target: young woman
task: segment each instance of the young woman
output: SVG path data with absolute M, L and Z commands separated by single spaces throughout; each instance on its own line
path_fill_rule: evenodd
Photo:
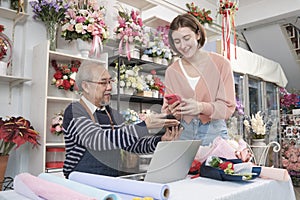
M 235 109 L 235 94 L 233 74 L 230 63 L 224 56 L 211 52 L 207 52 L 201 49 L 205 42 L 205 31 L 203 27 L 196 18 L 189 14 L 183 14 L 176 17 L 170 24 L 169 41 L 174 52 L 178 54 L 180 58 L 167 68 L 165 76 L 166 94 L 178 94 L 182 100 L 169 105 L 167 99 L 164 99 L 164 103 L 162 109 L 163 112 L 174 115 L 176 119 L 181 120 L 181 125 L 185 128 L 180 137 L 182 139 L 202 139 L 202 145 L 207 145 L 211 143 L 215 137 L 220 136 L 226 137 L 227 131 L 225 120 L 231 116 Z

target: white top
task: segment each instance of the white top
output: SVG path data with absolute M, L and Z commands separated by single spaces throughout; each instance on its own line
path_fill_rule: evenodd
M 184 75 L 187 79 L 191 88 L 192 88 L 194 91 L 197 84 L 200 79 L 200 76 L 196 77 L 190 77 L 187 73 L 182 64 L 182 60 L 180 58 L 179 63 L 179 65 L 181 69 L 182 70 Z

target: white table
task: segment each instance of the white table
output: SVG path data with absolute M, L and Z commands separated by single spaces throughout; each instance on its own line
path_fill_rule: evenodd
M 262 179 L 258 178 L 247 182 L 224 182 L 206 178 L 201 178 L 191 179 L 192 180 L 187 179 L 167 184 L 170 186 L 170 196 L 169 200 L 184 200 L 189 199 L 198 200 L 267 200 L 296 200 L 291 180 L 287 182 L 283 182 L 271 180 Z M 28 200 L 28 198 L 22 196 L 13 191 L 4 191 L 0 193 L 0 200 Z M 120 195 L 123 200 L 132 200 L 131 196 Z

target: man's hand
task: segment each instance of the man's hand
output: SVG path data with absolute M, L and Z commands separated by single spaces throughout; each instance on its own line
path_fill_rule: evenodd
M 166 119 L 166 115 L 164 114 L 147 114 L 146 117 L 146 119 L 144 120 L 146 124 L 148 129 L 161 128 L 166 127 L 170 127 L 177 126 L 181 123 L 178 120 L 174 119 Z
M 168 141 L 177 140 L 180 136 L 183 130 L 183 127 L 177 126 L 173 126 L 175 127 L 171 127 L 167 129 L 166 130 L 165 134 L 162 136 L 161 140 L 164 141 Z

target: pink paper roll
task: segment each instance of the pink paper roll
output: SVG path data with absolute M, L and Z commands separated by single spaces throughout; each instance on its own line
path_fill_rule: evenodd
M 261 171 L 260 176 L 261 178 L 265 178 L 272 179 L 280 181 L 288 181 L 289 179 L 289 175 L 287 170 L 285 169 L 276 168 L 268 167 L 261 167 Z
M 34 199 L 41 199 L 39 198 L 50 200 L 96 200 L 96 198 L 92 198 L 65 187 L 58 184 L 53 183 L 34 176 L 28 173 L 24 173 L 17 175 L 14 180 L 14 190 L 18 193 L 29 198 Z

